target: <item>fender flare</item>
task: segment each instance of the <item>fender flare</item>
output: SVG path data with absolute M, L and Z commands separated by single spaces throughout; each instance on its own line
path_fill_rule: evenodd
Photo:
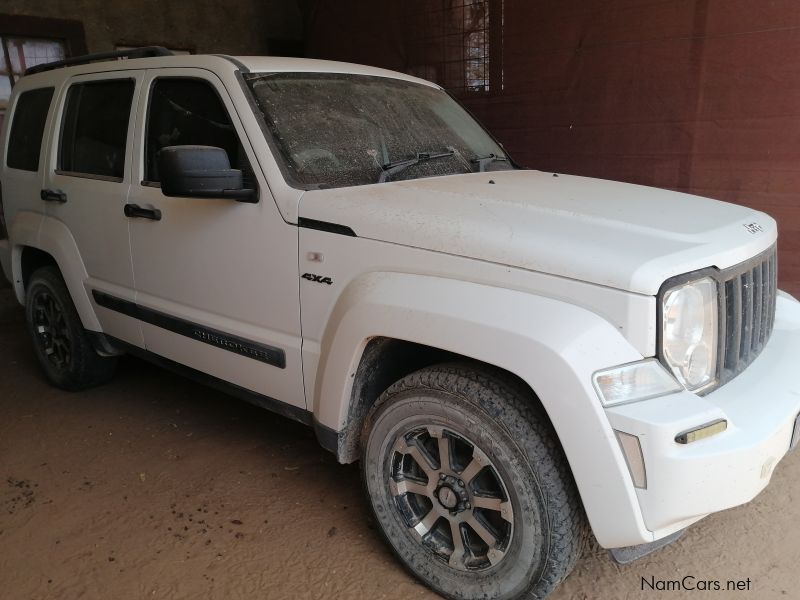
M 85 329 L 92 331 L 103 332 L 84 284 L 89 277 L 73 236 L 65 224 L 54 218 L 31 212 L 21 212 L 16 215 L 10 237 L 14 243 L 12 250 L 12 270 L 16 295 L 19 302 L 24 305 L 25 295 L 21 260 L 24 247 L 36 248 L 52 256 L 60 270 L 82 323 Z
M 490 364 L 515 374 L 529 385 L 542 403 L 556 431 L 570 465 L 596 537 L 604 547 L 628 546 L 652 541 L 654 535 L 646 529 L 628 470 L 614 433 L 593 388 L 592 375 L 597 370 L 643 358 L 611 323 L 589 310 L 569 303 L 515 290 L 450 279 L 402 273 L 369 273 L 356 278 L 342 292 L 331 314 L 323 337 L 313 401 L 314 420 L 338 432 L 347 422 L 354 380 L 362 353 L 370 339 L 379 336 L 423 344 Z

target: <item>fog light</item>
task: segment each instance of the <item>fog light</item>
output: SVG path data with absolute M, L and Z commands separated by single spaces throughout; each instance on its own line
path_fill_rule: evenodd
M 641 489 L 646 489 L 647 486 L 645 464 L 638 436 L 614 430 L 626 461 L 634 486 Z
M 689 444 L 712 436 L 725 431 L 727 428 L 727 420 L 718 420 L 704 425 L 695 429 L 680 433 L 676 436 L 675 441 L 680 444 Z

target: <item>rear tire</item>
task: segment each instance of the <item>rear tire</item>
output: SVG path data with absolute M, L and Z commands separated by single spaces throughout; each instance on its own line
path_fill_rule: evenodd
M 376 520 L 393 551 L 416 577 L 445 597 L 463 600 L 529 598 L 543 599 L 570 573 L 584 548 L 588 533 L 587 521 L 567 463 L 548 418 L 529 390 L 517 381 L 477 365 L 453 364 L 425 368 L 400 380 L 383 393 L 367 417 L 362 433 L 362 477 Z
M 31 277 L 26 292 L 26 320 L 37 358 L 48 380 L 57 387 L 70 391 L 85 389 L 108 381 L 113 374 L 116 364 L 116 357 L 101 357 L 95 350 L 81 322 L 63 279 L 58 269 L 52 265 L 35 270 Z

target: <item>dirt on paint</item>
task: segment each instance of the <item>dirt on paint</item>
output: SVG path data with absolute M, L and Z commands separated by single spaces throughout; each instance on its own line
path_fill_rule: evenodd
M 404 571 L 381 540 L 367 512 L 356 465 L 342 466 L 318 445 L 311 430 L 134 359 L 124 359 L 112 383 L 83 393 L 66 393 L 50 387 L 39 372 L 24 327 L 24 315 L 6 286 L 0 292 L 0 596 L 6 600 L 57 599 L 222 599 L 437 598 Z M 693 527 L 677 543 L 632 565 L 616 566 L 596 544 L 588 549 L 572 575 L 551 598 L 555 600 L 577 599 L 656 598 L 670 584 L 669 598 L 800 598 L 797 567 L 800 562 L 800 452 L 787 457 L 776 470 L 771 486 L 752 503 L 708 518 Z M 723 591 L 704 593 L 675 589 L 675 580 L 696 587 L 706 580 L 721 581 Z M 732 594 L 724 589 L 730 579 L 750 588 Z

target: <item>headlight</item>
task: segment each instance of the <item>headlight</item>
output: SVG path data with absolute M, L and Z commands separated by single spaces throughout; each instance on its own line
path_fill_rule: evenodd
M 718 321 L 718 291 L 716 281 L 709 277 L 678 285 L 663 293 L 661 311 L 661 349 L 663 360 L 680 382 L 690 391 L 698 391 L 714 382 L 717 376 L 717 350 L 719 330 Z

